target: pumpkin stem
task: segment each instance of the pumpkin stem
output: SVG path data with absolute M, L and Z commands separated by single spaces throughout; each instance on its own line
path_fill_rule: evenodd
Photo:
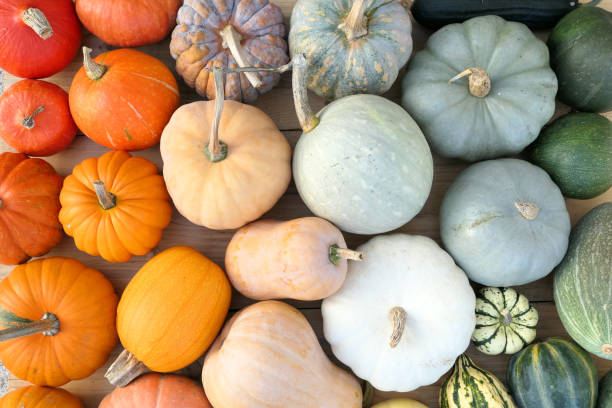
M 34 112 L 28 116 L 27 116 L 22 120 L 22 124 L 25 128 L 29 130 L 33 129 L 35 125 L 34 118 L 36 115 L 44 111 L 44 105 L 40 105 Z
M 247 54 L 241 44 L 242 38 L 241 34 L 230 24 L 229 24 L 220 31 L 222 39 L 222 45 L 225 50 L 229 48 L 230 52 L 236 61 L 239 67 L 249 67 Z M 262 80 L 259 77 L 256 72 L 245 72 L 246 77 L 254 88 L 256 89 L 260 88 L 263 84 Z
M 96 81 L 102 78 L 107 70 L 107 67 L 101 64 L 96 63 L 91 56 L 92 49 L 84 46 L 82 49 L 83 51 L 84 62 L 84 66 L 87 76 L 92 80 Z
M 34 8 L 29 8 L 24 10 L 22 14 L 22 19 L 23 23 L 30 27 L 38 36 L 45 40 L 49 38 L 53 35 L 53 29 L 51 25 L 44 14 L 40 9 Z
M 125 348 L 111 365 L 105 374 L 105 377 L 110 384 L 119 387 L 125 387 L 132 381 L 143 374 L 151 371 L 130 352 Z
M 400 341 L 404 331 L 407 318 L 407 313 L 402 307 L 396 306 L 390 310 L 389 316 L 391 320 L 393 325 L 393 329 L 392 334 L 390 338 L 390 347 L 394 348 L 398 345 Z
M 105 210 L 113 209 L 116 205 L 116 196 L 107 190 L 105 186 L 103 181 L 98 180 L 93 183 L 95 192 L 98 199 L 99 205 Z
M 334 265 L 338 265 L 339 260 L 344 259 L 358 261 L 364 260 L 366 256 L 363 252 L 356 251 L 344 248 L 340 248 L 337 244 L 335 244 L 329 247 L 329 259 Z
M 365 15 L 366 5 L 366 0 L 355 0 L 349 14 L 343 23 L 338 26 L 340 30 L 344 31 L 349 41 L 352 41 L 368 34 L 367 19 Z
M 319 120 L 313 113 L 309 103 L 306 84 L 307 70 L 307 62 L 305 56 L 302 54 L 296 54 L 293 58 L 293 62 L 292 85 L 294 101 L 296 112 L 302 129 L 304 133 L 310 132 L 319 124 Z
M 221 117 L 222 115 L 225 96 L 224 87 L 224 69 L 218 65 L 213 68 L 213 73 L 215 85 L 215 107 L 213 123 L 211 127 L 208 144 L 205 148 L 205 154 L 210 161 L 214 163 L 224 160 L 228 153 L 228 146 L 224 143 L 220 141 L 218 136 Z
M 532 203 L 523 203 L 515 202 L 514 204 L 517 209 L 519 212 L 525 219 L 530 220 L 534 220 L 537 216 L 539 212 L 539 208 L 536 204 Z
M 469 90 L 472 95 L 480 98 L 484 98 L 490 93 L 491 89 L 491 83 L 490 78 L 487 72 L 481 68 L 473 67 L 465 70 L 449 80 L 449 84 L 457 80 L 466 76 L 469 76 Z
M 500 314 L 501 314 L 502 318 L 502 322 L 501 323 L 506 326 L 511 324 L 513 320 L 512 317 L 511 313 L 506 309 L 503 309 Z
M 49 313 L 45 313 L 39 321 L 18 325 L 0 331 L 0 342 L 11 340 L 35 334 L 42 334 L 46 336 L 53 336 L 59 333 L 59 320 L 56 315 Z
M 601 349 L 603 353 L 608 355 L 612 355 L 612 344 L 605 344 L 603 345 L 602 345 Z

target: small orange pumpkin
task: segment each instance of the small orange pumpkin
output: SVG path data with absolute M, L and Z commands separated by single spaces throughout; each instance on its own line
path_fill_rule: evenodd
M 60 388 L 55 388 L 36 386 L 27 386 L 15 390 L 0 398 L 0 408 L 83 408 L 81 401 L 76 397 L 67 391 Z
M 133 157 L 128 152 L 118 151 L 111 151 L 98 158 L 88 158 L 74 168 L 73 174 L 66 178 L 60 196 L 62 208 L 59 214 L 59 219 L 68 235 L 74 237 L 77 248 L 91 255 L 99 255 L 109 262 L 126 262 L 134 255 L 145 255 L 160 242 L 163 230 L 171 221 L 172 209 L 162 175 L 158 174 L 158 168 L 145 158 Z

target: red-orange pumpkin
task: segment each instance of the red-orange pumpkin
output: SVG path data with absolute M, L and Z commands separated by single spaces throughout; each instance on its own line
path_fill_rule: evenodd
M 0 398 L 0 408 L 83 408 L 81 401 L 76 397 L 67 391 L 59 388 L 55 388 L 36 386 L 27 386 L 15 390 Z

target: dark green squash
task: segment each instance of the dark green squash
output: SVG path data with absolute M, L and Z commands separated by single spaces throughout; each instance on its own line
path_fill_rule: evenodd
M 528 149 L 527 154 L 530 161 L 547 171 L 566 197 L 581 199 L 589 199 L 597 196 L 608 190 L 612 185 L 612 122 L 606 118 L 597 114 L 576 112 L 560 117 L 550 125 L 544 128 L 537 140 Z
M 507 382 L 513 393 L 518 408 L 594 408 L 597 400 L 598 381 L 597 370 L 589 354 L 572 341 L 561 337 L 553 337 L 543 342 L 531 345 L 516 354 L 510 359 L 507 371 Z
M 612 408 L 612 370 L 609 371 L 600 382 L 599 387 L 599 395 L 598 399 L 597 408 Z

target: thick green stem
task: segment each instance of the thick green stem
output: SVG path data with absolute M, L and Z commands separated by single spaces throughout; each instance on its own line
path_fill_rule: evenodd
M 103 65 L 96 63 L 91 56 L 92 49 L 87 47 L 83 47 L 84 66 L 87 76 L 92 80 L 96 81 L 102 78 L 107 71 L 107 67 Z
M 58 317 L 50 313 L 45 313 L 42 318 L 38 321 L 15 326 L 0 331 L 0 342 L 11 340 L 35 334 L 42 334 L 46 336 L 52 336 L 58 333 L 60 327 Z
M 45 40 L 49 38 L 53 35 L 53 29 L 51 25 L 44 14 L 40 9 L 34 8 L 29 8 L 24 10 L 22 14 L 22 19 L 23 23 L 30 27 L 38 36 Z

